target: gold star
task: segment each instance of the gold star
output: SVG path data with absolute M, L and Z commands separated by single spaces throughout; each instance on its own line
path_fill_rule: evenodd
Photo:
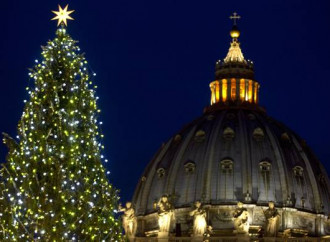
M 52 11 L 56 16 L 50 20 L 58 20 L 58 22 L 57 26 L 58 26 L 62 23 L 64 23 L 65 26 L 67 26 L 67 20 L 75 20 L 70 16 L 69 16 L 71 13 L 75 11 L 76 10 L 67 11 L 68 7 L 68 3 L 63 10 L 60 5 L 58 5 L 59 9 L 59 11 Z

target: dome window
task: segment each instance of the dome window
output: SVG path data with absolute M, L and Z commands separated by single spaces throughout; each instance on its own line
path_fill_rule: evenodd
M 259 127 L 257 128 L 253 131 L 253 137 L 256 141 L 260 141 L 263 140 L 264 136 L 264 131 Z
M 235 114 L 233 113 L 228 113 L 226 116 L 227 119 L 231 120 L 235 119 Z
M 231 98 L 234 102 L 236 99 L 236 94 L 237 90 L 236 86 L 237 82 L 236 84 L 236 79 L 234 78 L 232 79 L 231 80 Z
M 228 84 L 227 79 L 222 79 L 220 84 L 222 88 L 221 87 L 222 91 L 221 96 L 222 96 L 222 100 L 223 102 L 227 101 L 227 100 Z
M 207 117 L 207 121 L 208 120 L 210 121 L 214 119 L 214 115 L 210 114 L 212 115 L 208 115 Z
M 180 134 L 178 134 L 174 137 L 174 141 L 177 142 L 181 141 L 182 138 Z
M 319 182 L 322 184 L 327 184 L 326 181 L 326 176 L 325 178 L 324 174 L 321 174 L 317 177 L 319 178 Z
M 261 172 L 269 172 L 271 169 L 271 163 L 267 161 L 263 161 L 259 163 L 259 167 Z
M 288 142 L 290 141 L 290 137 L 289 136 L 286 132 L 282 134 L 281 137 L 282 140 Z
M 185 173 L 187 174 L 191 174 L 195 173 L 195 170 L 196 166 L 194 162 L 190 161 L 188 162 L 184 165 Z
M 254 114 L 250 113 L 249 115 L 248 113 L 248 119 L 251 120 L 255 120 L 256 118 Z
M 220 163 L 220 167 L 221 171 L 226 172 L 231 172 L 233 170 L 233 166 L 234 162 L 232 160 L 228 159 L 224 160 L 223 159 Z
M 201 142 L 205 140 L 205 131 L 201 130 L 198 130 L 195 135 L 195 141 L 197 142 Z
M 161 178 L 165 176 L 165 172 L 166 173 L 164 168 L 159 168 L 157 171 L 158 177 Z
M 232 140 L 235 136 L 235 131 L 230 127 L 228 127 L 224 129 L 223 136 L 226 140 Z
M 300 166 L 295 166 L 293 169 L 294 175 L 298 177 L 302 177 L 303 175 L 303 173 L 304 169 Z

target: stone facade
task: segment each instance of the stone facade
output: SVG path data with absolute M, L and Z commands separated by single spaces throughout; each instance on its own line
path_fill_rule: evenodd
M 279 232 L 278 237 L 276 241 L 283 241 L 283 239 L 288 239 L 288 241 L 300 241 L 321 241 L 313 239 L 317 238 L 319 239 L 323 238 L 325 239 L 330 230 L 330 224 L 328 216 L 300 211 L 294 208 L 284 207 L 278 209 L 280 215 Z M 205 237 L 204 240 L 215 241 L 238 241 L 236 240 L 225 240 L 238 236 L 235 232 L 233 219 L 233 215 L 236 205 L 212 205 L 206 206 L 207 212 L 207 222 L 212 228 L 212 232 L 209 237 Z M 191 208 L 181 208 L 175 210 L 175 218 L 172 222 L 171 229 L 169 235 L 169 240 L 178 241 L 184 241 L 184 238 L 188 238 L 193 239 L 193 221 L 189 215 Z M 252 204 L 245 204 L 244 207 L 246 207 L 250 215 L 249 217 L 250 227 L 249 233 L 251 238 L 257 241 L 264 239 L 265 217 L 263 213 L 267 208 L 266 206 L 259 206 Z M 155 212 L 147 215 L 138 217 L 138 229 L 136 236 L 136 241 L 151 241 L 157 237 L 158 229 L 158 222 L 157 213 Z

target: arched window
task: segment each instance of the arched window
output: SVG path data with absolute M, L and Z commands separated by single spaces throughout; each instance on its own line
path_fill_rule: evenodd
M 243 101 L 245 100 L 245 88 L 246 90 L 245 85 L 245 79 L 240 79 L 240 90 L 239 88 L 240 92 L 240 100 Z
M 211 115 L 208 115 L 206 119 L 209 121 L 213 120 L 214 119 L 214 115 L 210 114 Z
M 160 178 L 164 177 L 166 173 L 164 168 L 158 168 L 157 173 L 158 177 Z
M 255 120 L 256 118 L 254 114 L 250 113 L 248 115 L 249 120 Z
M 283 134 L 282 132 L 281 139 L 282 141 L 286 142 L 290 142 L 290 138 L 288 134 L 285 132 Z
M 178 134 L 174 137 L 174 141 L 177 142 L 181 141 L 182 138 L 180 134 Z
M 232 160 L 228 159 L 224 159 L 226 160 L 222 160 L 220 163 L 220 168 L 223 173 L 230 172 L 234 171 L 233 170 L 233 164 L 234 164 Z
M 303 177 L 303 175 L 304 169 L 300 166 L 295 166 L 293 169 L 294 175 L 297 177 Z
M 270 162 L 266 161 L 263 161 L 259 163 L 260 172 L 270 172 L 271 168 L 271 166 Z
M 198 130 L 195 134 L 195 141 L 200 142 L 204 141 L 205 139 L 205 131 L 201 130 Z
M 247 98 L 250 103 L 252 103 L 253 90 L 253 86 L 251 85 L 253 85 L 252 80 L 249 80 L 248 83 L 248 93 Z
M 211 105 L 215 103 L 216 103 L 217 99 L 216 101 L 216 82 L 218 81 L 213 81 L 215 82 L 210 83 L 211 97 Z
M 226 201 L 230 201 L 234 199 L 234 164 L 233 160 L 229 158 L 225 158 L 219 162 L 219 166 L 217 186 L 217 199 L 218 199 L 223 202 Z
M 258 101 L 258 92 L 259 84 L 256 82 L 255 81 L 254 88 L 254 103 L 256 103 L 257 105 Z
M 259 200 L 262 201 L 270 201 L 274 199 L 274 194 L 271 188 L 271 164 L 269 161 L 265 160 L 259 163 Z
M 222 79 L 222 86 L 221 84 L 222 90 L 222 100 L 224 103 L 227 99 L 228 84 L 226 79 Z
M 304 168 L 298 165 L 294 167 L 292 171 L 293 171 L 294 178 L 295 182 L 295 193 L 297 197 L 297 201 L 300 206 L 304 208 L 305 206 L 307 194 L 306 195 L 304 176 Z
M 193 161 L 189 160 L 184 163 L 181 171 L 179 172 L 182 174 L 180 178 L 180 182 L 177 186 L 178 190 L 181 191 L 180 196 L 178 199 L 179 204 L 183 205 L 187 205 L 195 196 L 195 189 L 194 189 L 196 181 L 196 172 L 197 174 L 196 167 L 196 163 Z
M 253 138 L 257 141 L 262 141 L 264 137 L 264 131 L 259 127 L 255 129 L 254 128 L 253 134 Z
M 236 79 L 232 78 L 234 79 L 231 79 L 231 98 L 232 100 L 236 100 L 236 89 L 237 91 L 236 84 Z
M 236 116 L 234 113 L 228 113 L 226 116 L 226 118 L 230 120 L 234 120 Z
M 227 140 L 232 140 L 235 136 L 235 131 L 230 127 L 226 127 L 223 132 L 223 137 Z
M 187 174 L 191 174 L 195 173 L 195 170 L 196 166 L 194 162 L 190 161 L 189 161 L 184 165 L 185 173 Z

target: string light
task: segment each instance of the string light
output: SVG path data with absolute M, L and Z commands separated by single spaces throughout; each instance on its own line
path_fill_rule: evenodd
M 29 241 L 33 240 L 48 241 L 78 240 L 89 241 L 95 240 L 108 241 L 110 237 L 113 241 L 121 241 L 121 231 L 120 226 L 114 215 L 116 204 L 119 198 L 117 192 L 108 182 L 106 175 L 111 174 L 103 167 L 102 162 L 108 162 L 101 153 L 103 146 L 100 141 L 103 137 L 99 127 L 103 123 L 98 121 L 100 111 L 97 106 L 96 87 L 91 78 L 97 76 L 94 72 L 90 75 L 88 71 L 88 63 L 76 43 L 67 33 L 62 27 L 57 30 L 55 39 L 42 48 L 42 60 L 35 60 L 35 67 L 27 74 L 34 82 L 34 86 L 26 88 L 30 99 L 24 100 L 25 106 L 18 127 L 17 141 L 6 135 L 4 142 L 10 147 L 6 162 L 0 172 L 0 206 L 0 241 Z

